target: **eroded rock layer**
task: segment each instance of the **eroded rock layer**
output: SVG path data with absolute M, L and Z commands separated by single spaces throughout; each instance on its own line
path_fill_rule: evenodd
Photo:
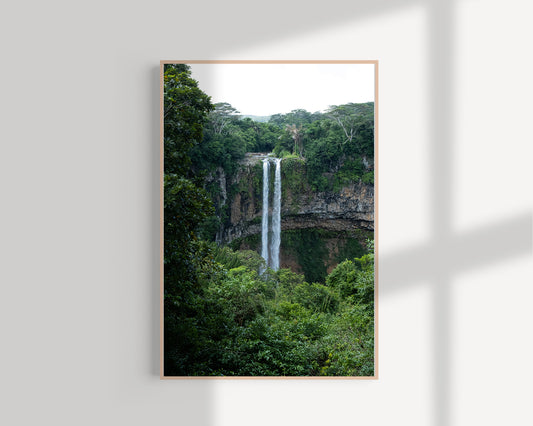
M 281 230 L 285 230 L 314 228 L 335 231 L 374 230 L 374 186 L 360 182 L 347 184 L 336 191 L 317 192 L 312 190 L 307 182 L 305 164 L 298 169 L 300 183 L 296 187 L 286 180 L 287 174 L 284 170 L 282 161 L 282 179 Z M 246 156 L 231 180 L 226 177 L 220 168 L 209 180 L 221 186 L 217 202 L 219 208 L 225 208 L 226 216 L 217 235 L 217 240 L 224 245 L 238 238 L 244 238 L 261 232 L 262 200 L 262 160 L 266 155 L 255 154 Z

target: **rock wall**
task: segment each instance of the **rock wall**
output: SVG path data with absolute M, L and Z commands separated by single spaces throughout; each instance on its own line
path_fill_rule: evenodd
M 374 186 L 358 182 L 341 188 L 339 192 L 304 192 L 300 194 L 294 194 L 288 191 L 285 201 L 285 207 L 282 202 L 282 216 L 283 220 L 282 229 L 320 228 L 330 230 L 343 231 L 351 229 L 361 229 L 374 230 Z
M 282 197 L 281 226 L 282 230 L 316 228 L 334 231 L 348 231 L 360 229 L 374 231 L 374 185 L 359 182 L 349 184 L 334 192 L 314 192 L 307 183 L 305 165 L 297 169 L 299 185 L 291 185 L 286 181 L 288 172 L 284 172 L 284 162 L 282 162 Z M 243 238 L 261 232 L 262 198 L 262 161 L 267 154 L 247 154 L 245 158 L 239 165 L 235 174 L 228 180 L 221 168 L 208 181 L 217 182 L 221 186 L 217 204 L 217 210 L 225 209 L 226 213 L 217 236 L 217 241 L 226 244 L 238 238 Z

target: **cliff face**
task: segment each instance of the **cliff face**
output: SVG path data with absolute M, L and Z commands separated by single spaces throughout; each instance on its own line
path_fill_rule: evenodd
M 287 191 L 286 199 L 282 201 L 282 229 L 293 229 L 318 228 L 335 231 L 346 231 L 358 229 L 374 230 L 374 186 L 358 182 L 342 187 L 339 192 L 305 192 L 298 194 Z
M 314 192 L 307 183 L 305 164 L 301 162 L 284 170 L 285 160 L 281 164 L 282 182 L 282 194 L 281 227 L 282 231 L 309 228 L 340 232 L 350 232 L 358 230 L 374 231 L 374 186 L 360 182 L 347 184 L 337 191 L 325 192 Z M 242 238 L 261 233 L 262 198 L 262 160 L 267 156 L 260 154 L 247 154 L 245 159 L 240 163 L 236 173 L 230 181 L 221 168 L 210 178 L 210 182 L 221 186 L 217 202 L 219 210 L 226 212 L 216 239 L 220 242 L 226 244 L 237 238 Z

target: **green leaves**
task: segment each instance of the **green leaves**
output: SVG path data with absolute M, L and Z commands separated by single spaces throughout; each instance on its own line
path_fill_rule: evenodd
M 307 284 L 300 275 L 284 269 L 261 276 L 242 265 L 229 271 L 225 282 L 220 283 L 219 294 L 224 294 L 225 300 L 232 300 L 226 305 L 227 315 L 234 318 L 235 327 L 234 338 L 228 341 L 218 372 L 227 375 L 333 375 L 337 376 L 374 375 L 374 333 L 373 302 L 360 297 L 356 300 L 352 291 L 344 298 L 338 289 L 349 279 L 348 288 L 373 288 L 373 282 L 365 281 L 373 277 L 373 255 L 369 254 L 346 263 L 327 281 L 333 285 Z
M 199 224 L 208 216 L 214 213 L 212 203 L 203 189 L 195 185 L 191 178 L 189 150 L 202 140 L 203 125 L 212 106 L 209 97 L 199 89 L 196 81 L 192 79 L 188 65 L 165 65 L 164 82 L 164 282 L 164 297 L 165 375 L 179 375 L 185 372 L 192 358 L 198 359 L 203 366 L 208 364 L 205 348 L 209 346 L 213 340 L 211 320 L 216 317 L 217 307 L 204 297 L 206 286 L 205 278 L 216 276 L 217 271 L 208 259 L 209 249 L 199 241 L 197 236 Z M 204 371 L 202 366 L 195 371 Z
M 357 141 L 357 137 L 362 129 L 369 126 L 373 129 L 373 109 L 374 105 L 373 101 L 368 103 L 362 104 L 349 103 L 344 105 L 335 106 L 331 106 L 327 112 L 328 116 L 334 120 L 342 130 L 344 135 L 344 139 L 342 142 L 342 146 L 353 141 Z
M 355 298 L 353 294 L 343 297 L 340 291 L 344 277 L 359 284 L 363 273 L 373 270 L 372 254 L 348 262 L 326 281 L 332 286 L 305 283 L 303 276 L 285 269 L 258 275 L 255 256 L 248 252 L 234 252 L 227 248 L 218 248 L 210 244 L 197 243 L 197 253 L 204 256 L 196 284 L 182 285 L 179 292 L 165 297 L 165 304 L 179 308 L 168 310 L 169 316 L 176 315 L 169 328 L 171 335 L 179 336 L 179 345 L 168 352 L 174 371 L 182 375 L 293 376 L 333 375 L 338 376 L 373 375 L 374 363 L 374 330 L 373 303 L 365 304 Z M 224 262 L 233 267 L 223 267 L 217 260 Z M 188 310 L 189 315 L 183 316 L 183 310 Z M 365 281 L 363 287 L 371 284 Z
M 373 305 L 374 299 L 374 281 L 373 254 L 368 254 L 359 259 L 352 260 L 347 260 L 339 264 L 326 279 L 326 285 L 335 289 L 340 292 L 341 297 L 345 298 L 349 298 L 358 304 Z
M 214 108 L 208 96 L 198 88 L 198 82 L 191 78 L 191 73 L 189 67 L 183 64 L 165 65 L 164 80 L 164 163 L 165 173 L 172 173 L 186 176 L 190 168 L 189 150 L 203 139 L 203 124 L 207 121 L 208 113 Z

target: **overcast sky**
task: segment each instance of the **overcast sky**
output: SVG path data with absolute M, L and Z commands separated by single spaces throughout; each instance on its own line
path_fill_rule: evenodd
M 289 112 L 295 109 L 305 109 L 310 112 L 323 111 L 331 105 L 337 105 L 352 102 L 356 103 L 374 101 L 374 64 L 191 64 L 192 77 L 197 80 L 201 89 L 212 97 L 213 103 L 228 102 L 244 115 L 258 115 L 262 116 Z

